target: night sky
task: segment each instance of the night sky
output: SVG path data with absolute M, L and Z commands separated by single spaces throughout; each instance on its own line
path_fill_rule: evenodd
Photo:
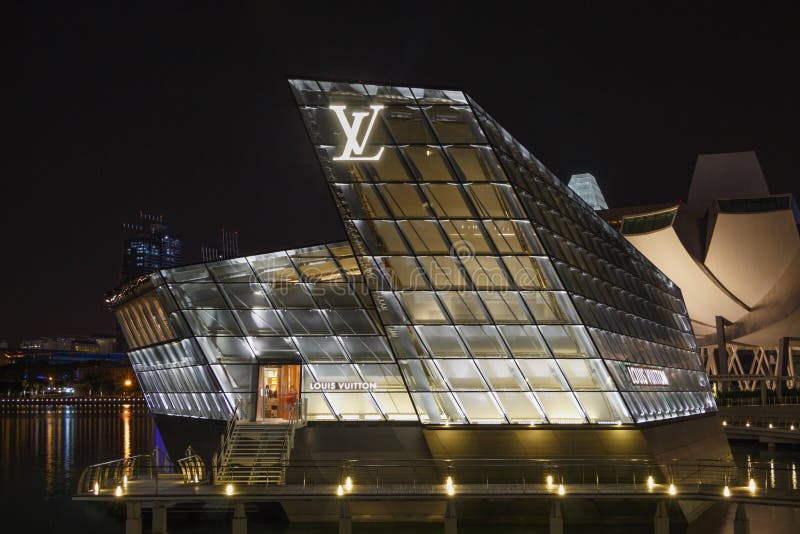
M 118 284 L 123 224 L 141 210 L 161 215 L 185 241 L 186 260 L 198 262 L 200 241 L 212 239 L 220 227 L 238 229 L 243 255 L 345 238 L 286 82 L 288 75 L 463 88 L 563 180 L 577 172 L 593 172 L 612 207 L 685 199 L 697 153 L 756 150 L 773 193 L 799 191 L 797 21 L 790 12 L 735 11 L 732 3 L 708 12 L 685 6 L 657 11 L 618 6 L 608 10 L 577 2 L 557 13 L 548 7 L 471 9 L 466 2 L 431 7 L 431 2 L 395 3 L 384 13 L 377 2 L 333 3 L 335 10 L 322 10 L 305 1 L 290 10 L 265 1 L 241 5 L 237 2 L 29 3 L 4 17 L 6 51 L 11 53 L 2 79 L 14 96 L 5 101 L 4 123 L 11 137 L 2 166 L 3 253 L 0 257 L 0 337 L 13 343 L 35 336 L 113 332 L 113 319 L 103 305 L 103 293 Z

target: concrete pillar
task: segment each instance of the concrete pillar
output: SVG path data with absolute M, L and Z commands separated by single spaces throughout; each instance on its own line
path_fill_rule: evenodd
M 734 521 L 734 528 L 733 530 L 734 534 L 750 534 L 749 521 L 745 508 L 745 505 L 741 503 L 738 503 Z
M 665 501 L 661 500 L 657 505 L 654 517 L 654 534 L 669 534 L 670 530 L 669 525 L 669 518 Z
M 152 511 L 152 534 L 167 534 L 167 507 L 163 504 L 154 504 Z
M 338 530 L 339 534 L 352 534 L 352 519 L 350 511 L 349 503 L 345 501 L 341 501 L 340 504 L 339 513 Z
M 247 534 L 247 519 L 244 506 L 244 503 L 238 501 L 234 503 L 234 513 L 232 521 L 232 534 Z
M 779 340 L 778 351 L 775 374 L 776 374 L 776 395 L 779 400 L 782 400 L 785 389 L 785 381 L 780 379 L 788 375 L 789 365 L 789 361 L 791 357 L 790 344 L 790 338 L 784 337 Z
M 717 352 L 717 375 L 729 375 L 724 326 L 726 322 L 724 318 L 720 316 L 716 316 L 716 330 Z M 718 381 L 718 391 L 722 392 L 727 391 L 730 389 L 728 382 L 724 381 Z
M 128 501 L 126 504 L 125 534 L 142 534 L 141 506 L 141 503 Z
M 445 534 L 457 534 L 457 527 L 456 504 L 453 499 L 449 499 L 447 503 L 444 522 L 445 522 Z
M 564 534 L 564 530 L 563 519 L 560 502 L 556 500 L 551 502 L 551 509 L 549 519 L 549 534 Z

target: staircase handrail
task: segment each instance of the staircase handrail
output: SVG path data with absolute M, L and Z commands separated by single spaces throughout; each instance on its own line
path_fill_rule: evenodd
M 232 438 L 232 435 L 236 425 L 236 423 L 239 419 L 239 408 L 242 400 L 241 398 L 237 400 L 234 406 L 232 415 L 226 425 L 226 429 L 220 448 L 218 455 L 214 455 L 217 457 L 216 466 L 217 473 L 215 477 L 219 479 L 222 475 L 224 467 L 224 463 L 226 453 Z

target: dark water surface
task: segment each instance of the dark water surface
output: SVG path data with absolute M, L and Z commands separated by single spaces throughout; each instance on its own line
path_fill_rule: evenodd
M 146 454 L 152 451 L 157 441 L 157 430 L 144 405 L 109 405 L 93 407 L 49 406 L 0 407 L 0 533 L 33 532 L 78 532 L 84 534 L 124 532 L 122 511 L 114 506 L 71 501 L 82 470 L 88 465 L 136 454 Z M 170 533 L 230 533 L 230 523 L 226 513 L 170 512 L 168 520 Z M 738 463 L 763 461 L 796 466 L 800 469 L 800 451 L 796 448 L 780 448 L 770 452 L 766 447 L 735 445 L 733 449 Z M 249 532 L 275 532 L 308 533 L 336 532 L 336 525 L 288 525 L 251 516 L 249 523 Z M 358 525 L 353 528 L 358 532 L 443 532 L 443 525 Z M 459 525 L 459 532 L 479 532 L 487 530 L 487 526 Z M 536 530 L 509 527 L 490 529 L 496 534 Z M 143 521 L 144 532 L 149 532 L 150 518 L 146 514 Z M 795 477 L 788 485 L 797 484 Z

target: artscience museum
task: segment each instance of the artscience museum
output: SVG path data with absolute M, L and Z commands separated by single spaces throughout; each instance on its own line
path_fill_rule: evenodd
M 289 84 L 341 219 L 345 241 L 163 270 L 130 282 L 108 298 L 130 346 L 129 355 L 148 404 L 160 425 L 175 421 L 185 429 L 237 419 L 254 423 L 278 423 L 301 419 L 308 436 L 341 435 L 337 428 L 363 436 L 392 432 L 425 436 L 428 454 L 459 449 L 441 434 L 456 431 L 519 432 L 523 441 L 537 432 L 593 432 L 598 441 L 582 445 L 584 453 L 605 439 L 605 429 L 629 432 L 625 447 L 634 454 L 655 455 L 668 448 L 729 454 L 680 289 L 462 91 L 296 79 Z M 669 440 L 646 433 L 673 427 Z M 304 446 L 313 450 L 316 437 L 308 437 Z

